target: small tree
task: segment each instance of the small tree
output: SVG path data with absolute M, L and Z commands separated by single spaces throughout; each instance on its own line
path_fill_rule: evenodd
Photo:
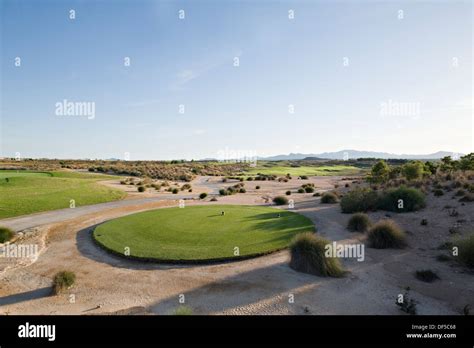
M 377 183 L 381 183 L 385 182 L 388 178 L 389 177 L 390 169 L 389 165 L 383 160 L 380 160 L 372 167 L 371 172 L 371 181 Z
M 402 171 L 403 175 L 405 176 L 407 180 L 414 180 L 422 178 L 422 177 L 424 173 L 424 166 L 422 162 L 418 161 L 414 161 L 406 164 L 403 166 Z

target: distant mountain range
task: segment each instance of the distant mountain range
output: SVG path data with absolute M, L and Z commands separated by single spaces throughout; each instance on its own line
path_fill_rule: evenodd
M 268 160 L 272 161 L 283 160 L 317 159 L 330 159 L 341 160 L 346 159 L 369 158 L 392 159 L 409 159 L 413 160 L 420 159 L 439 159 L 448 156 L 454 156 L 455 154 L 462 157 L 462 154 L 444 151 L 439 151 L 435 153 L 427 154 L 416 154 L 412 155 L 404 154 L 395 154 L 384 152 L 363 151 L 351 150 L 343 150 L 335 152 L 327 152 L 315 154 L 291 153 L 287 155 L 280 155 L 268 157 L 259 157 L 258 160 Z

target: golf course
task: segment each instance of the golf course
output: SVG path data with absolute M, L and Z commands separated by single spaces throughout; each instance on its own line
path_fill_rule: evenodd
M 221 205 L 208 205 L 180 208 L 168 208 L 149 211 L 134 214 L 108 221 L 96 227 L 93 233 L 94 240 L 103 247 L 117 254 L 142 259 L 170 262 L 194 262 L 215 261 L 245 258 L 266 254 L 287 247 L 293 236 L 302 232 L 314 231 L 314 226 L 311 220 L 299 214 L 283 210 L 263 206 Z
M 76 206 L 88 205 L 107 202 L 117 200 L 125 197 L 125 193 L 119 190 L 112 189 L 105 186 L 97 184 L 98 181 L 116 178 L 113 176 L 92 174 L 86 173 L 62 171 L 54 171 L 50 172 L 2 170 L 0 173 L 0 219 L 65 208 L 70 208 L 72 203 Z

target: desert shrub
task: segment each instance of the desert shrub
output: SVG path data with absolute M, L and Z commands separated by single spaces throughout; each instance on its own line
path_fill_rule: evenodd
M 319 192 L 317 192 L 313 194 L 313 197 L 320 197 L 321 195 L 321 193 Z
M 57 273 L 56 274 L 53 279 L 53 293 L 58 294 L 74 285 L 76 278 L 75 273 L 70 271 L 61 271 Z
M 137 188 L 138 192 L 145 192 L 146 188 L 144 186 L 140 186 Z
M 121 180 L 120 183 L 121 185 L 125 185 L 128 183 L 124 180 Z
M 204 192 L 200 194 L 199 197 L 201 199 L 203 199 L 207 197 L 207 193 Z
M 300 179 L 305 180 L 309 179 L 307 178 L 309 177 L 305 175 L 301 175 L 300 178 Z
M 362 212 L 373 211 L 377 209 L 378 201 L 378 193 L 370 189 L 366 188 L 356 188 L 345 194 L 340 203 L 342 212 L 347 213 Z
M 463 239 L 458 239 L 458 240 L 454 242 L 454 245 L 458 247 L 458 257 L 459 261 L 465 265 L 470 268 L 474 268 L 474 233 L 471 234 L 471 235 Z
M 421 179 L 424 173 L 424 165 L 422 162 L 418 161 L 413 161 L 415 162 L 406 163 L 402 168 L 402 172 L 406 179 L 409 180 Z
M 435 196 L 439 197 L 440 196 L 444 195 L 444 193 L 442 189 L 435 189 L 433 192 Z
M 220 188 L 219 193 L 221 196 L 225 196 L 228 195 L 228 191 L 225 189 L 221 189 Z
M 251 177 L 247 177 L 247 179 L 245 180 L 249 181 L 253 181 L 253 178 Z
M 291 196 L 291 191 L 286 191 L 285 194 L 289 196 L 290 194 Z
M 14 234 L 14 232 L 10 229 L 6 227 L 0 227 L 0 243 L 4 243 L 7 242 L 13 238 Z
M 301 272 L 321 276 L 339 277 L 343 276 L 345 272 L 338 258 L 326 257 L 325 252 L 326 252 L 325 248 L 330 242 L 310 232 L 305 233 L 301 233 L 294 237 L 290 245 L 290 253 L 291 257 L 290 262 L 290 267 L 295 270 Z
M 273 198 L 273 202 L 277 205 L 284 205 L 288 204 L 288 199 L 286 197 L 282 196 L 277 196 Z
M 240 188 L 239 193 L 246 193 L 246 189 L 244 188 Z
M 418 189 L 402 186 L 395 189 L 391 189 L 383 193 L 382 197 L 379 200 L 378 205 L 380 209 L 397 212 L 407 212 L 416 211 L 420 209 L 425 207 L 425 195 L 420 191 Z
M 209 200 L 212 202 L 218 201 L 216 197 L 214 197 Z
M 171 192 L 174 194 L 178 194 L 179 193 L 179 189 L 177 188 L 173 188 Z
M 256 186 L 255 189 L 259 190 L 260 188 L 260 186 Z
M 448 255 L 444 254 L 440 254 L 436 256 L 436 260 L 440 262 L 445 262 L 450 260 L 451 259 Z
M 416 315 L 417 313 L 417 301 L 416 301 L 409 295 L 410 287 L 407 287 L 405 292 L 402 297 L 397 297 L 396 305 L 400 307 L 400 309 L 404 312 L 412 315 Z
M 299 193 L 305 193 L 305 189 L 304 188 L 300 188 L 296 191 Z
M 428 220 L 424 218 L 424 219 L 421 220 L 420 224 L 423 226 L 427 226 L 428 224 Z
M 361 213 L 356 213 L 349 220 L 347 228 L 351 231 L 364 232 L 368 230 L 371 225 L 371 222 L 367 214 Z
M 435 281 L 436 280 L 440 279 L 438 275 L 434 272 L 430 270 L 417 270 L 415 273 L 415 277 L 419 280 L 421 281 L 430 283 Z
M 321 203 L 326 204 L 331 204 L 336 203 L 338 202 L 338 198 L 337 195 L 331 192 L 325 192 L 324 194 L 323 192 L 321 199 Z
M 458 201 L 463 202 L 473 202 L 474 200 L 474 195 L 472 194 L 467 194 Z
M 184 184 L 181 188 L 182 191 L 191 189 L 191 185 L 189 184 Z
M 370 247 L 378 249 L 393 248 L 403 248 L 406 244 L 406 236 L 403 230 L 392 220 L 381 220 L 371 227 L 368 233 L 368 239 Z
M 312 193 L 314 192 L 314 188 L 310 186 L 308 186 L 304 188 L 305 192 L 308 193 Z

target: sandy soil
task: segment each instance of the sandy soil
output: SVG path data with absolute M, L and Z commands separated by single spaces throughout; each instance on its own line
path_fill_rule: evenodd
M 430 195 L 427 208 L 417 213 L 392 214 L 392 218 L 409 231 L 409 248 L 402 250 L 387 250 L 365 249 L 365 260 L 346 259 L 342 262 L 350 272 L 346 277 L 338 279 L 321 278 L 296 272 L 288 267 L 289 252 L 284 251 L 251 260 L 203 266 L 184 266 L 162 265 L 125 260 L 108 254 L 93 243 L 90 234 L 95 225 L 109 219 L 144 210 L 176 205 L 178 200 L 189 194 L 149 193 L 158 199 L 149 201 L 138 200 L 125 206 L 111 206 L 95 211 L 85 210 L 81 216 L 65 217 L 63 221 L 27 228 L 18 243 L 37 243 L 42 253 L 35 259 L 19 261 L 0 259 L 0 313 L 11 314 L 137 314 L 141 313 L 170 314 L 180 305 L 180 295 L 184 295 L 185 305 L 191 307 L 195 313 L 210 314 L 403 314 L 395 304 L 395 298 L 409 285 L 412 297 L 418 301 L 418 313 L 423 314 L 460 314 L 466 304 L 474 305 L 474 289 L 473 274 L 453 262 L 439 262 L 434 259 L 441 251 L 436 248 L 452 237 L 448 229 L 456 223 L 461 235 L 473 227 L 473 202 L 462 205 L 449 194 L 436 198 Z M 318 196 L 294 193 L 290 196 L 295 202 L 294 210 L 312 218 L 321 236 L 343 243 L 357 243 L 365 241 L 362 234 L 348 232 L 345 227 L 350 215 L 341 214 L 338 204 L 330 205 L 320 204 Z M 269 182 L 244 182 L 248 193 L 218 198 L 217 203 L 190 199 L 185 204 L 267 204 L 269 198 L 284 193 L 287 189 L 296 190 L 302 183 L 313 182 L 320 191 L 332 189 L 337 182 L 342 188 L 341 177 L 318 177 L 303 181 L 294 179 L 287 183 Z M 75 271 L 78 283 L 64 295 L 50 296 L 53 274 L 64 269 Z M 193 199 L 201 192 L 216 193 L 220 187 L 235 184 L 231 182 L 222 183 L 219 178 L 206 178 L 193 181 Z M 416 279 L 413 274 L 418 269 L 435 269 L 442 280 L 426 284 Z M 444 207 L 448 204 L 455 206 L 459 215 L 453 218 Z M 370 214 L 374 220 L 387 217 L 385 211 Z M 428 219 L 428 226 L 419 225 L 422 218 Z M 260 184 L 260 191 L 254 188 Z

